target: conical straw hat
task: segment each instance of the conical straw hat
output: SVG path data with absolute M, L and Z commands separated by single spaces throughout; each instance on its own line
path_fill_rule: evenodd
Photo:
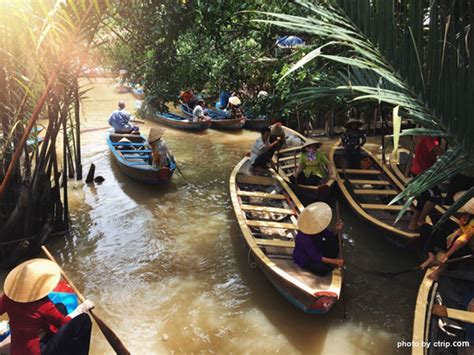
M 470 214 L 474 215 L 474 198 L 472 198 L 466 202 L 459 210 L 459 212 L 469 213 Z M 454 200 L 456 201 L 460 199 L 467 191 L 463 191 L 456 193 L 454 196 Z
M 232 105 L 237 106 L 241 104 L 241 100 L 236 96 L 233 96 L 229 98 L 229 101 Z
M 322 146 L 322 142 L 310 139 L 308 139 L 302 147 L 303 148 L 305 148 L 312 145 L 316 145 L 318 149 L 319 148 Z
M 17 266 L 7 276 L 4 285 L 4 291 L 7 297 L 16 302 L 25 303 L 36 301 L 48 295 L 58 284 L 61 276 L 60 269 L 55 263 L 46 259 L 38 258 L 29 260 Z
M 149 133 L 148 138 L 149 143 L 152 143 L 156 141 L 161 138 L 165 131 L 165 129 L 159 128 L 151 128 Z
M 298 227 L 300 231 L 306 234 L 310 235 L 319 233 L 329 226 L 332 218 L 332 211 L 329 205 L 323 202 L 317 202 L 307 206 L 302 212 L 298 219 Z

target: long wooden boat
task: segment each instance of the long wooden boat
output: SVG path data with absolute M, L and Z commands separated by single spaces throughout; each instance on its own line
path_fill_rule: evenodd
M 474 354 L 474 311 L 468 311 L 468 304 L 474 297 L 474 263 L 470 263 L 463 264 L 453 271 L 445 270 L 436 282 L 427 277 L 432 270 L 426 272 L 418 291 L 413 323 L 412 355 L 457 354 Z M 471 347 L 468 346 L 466 342 L 470 342 Z M 425 346 L 430 343 L 430 347 Z
M 327 198 L 333 187 L 335 182 L 335 176 L 329 175 L 326 181 L 319 185 L 303 185 L 299 184 L 295 186 L 291 183 L 289 178 L 293 175 L 298 165 L 299 159 L 301 153 L 302 147 L 306 142 L 307 138 L 298 132 L 285 126 L 283 126 L 285 133 L 287 144 L 274 155 L 273 159 L 278 169 L 278 173 L 282 176 L 286 183 L 293 187 L 298 193 L 303 195 L 308 198 L 315 200 L 324 200 Z M 335 171 L 332 161 L 330 163 L 330 170 Z
M 246 122 L 246 118 L 240 119 L 231 119 L 218 113 L 214 110 L 208 109 L 207 112 L 208 115 L 211 119 L 211 128 L 215 129 L 224 130 L 238 130 L 243 128 Z M 181 111 L 187 116 L 192 117 L 192 110 L 186 105 L 180 105 Z
M 148 184 L 161 184 L 166 183 L 171 179 L 176 167 L 174 162 L 171 161 L 169 167 L 158 169 L 151 166 L 151 150 L 147 148 L 147 141 L 144 136 L 136 134 L 118 134 L 108 132 L 106 138 L 107 144 L 112 154 L 114 160 L 122 172 L 129 177 L 137 181 Z
M 304 207 L 281 177 L 272 170 L 258 174 L 252 170 L 248 156 L 237 164 L 230 177 L 230 192 L 234 210 L 245 241 L 255 261 L 265 275 L 282 295 L 297 307 L 307 313 L 320 314 L 327 313 L 339 298 L 341 290 L 342 278 L 340 270 L 336 269 L 329 275 L 321 277 L 301 268 L 293 262 L 292 255 L 294 247 L 294 240 L 297 230 L 297 219 Z
M 246 128 L 250 130 L 259 130 L 272 124 L 272 119 L 267 117 L 260 116 L 256 117 L 255 116 L 251 114 L 249 110 L 245 110 L 246 122 L 244 128 Z M 225 110 L 221 109 L 219 105 L 219 101 L 217 101 L 215 105 L 215 111 L 220 114 L 226 117 L 230 117 L 230 112 Z
M 192 131 L 201 131 L 205 130 L 210 127 L 211 123 L 210 121 L 194 122 L 187 117 L 185 117 L 171 113 L 163 113 L 157 112 L 152 119 L 157 122 L 167 125 L 174 128 Z
M 366 169 L 352 169 L 346 168 L 347 162 L 344 150 L 338 141 L 332 148 L 330 154 L 330 159 L 336 168 L 336 180 L 341 191 L 351 207 L 363 218 L 393 235 L 397 238 L 392 240 L 399 244 L 406 244 L 418 238 L 420 233 L 409 230 L 408 227 L 411 217 L 409 211 L 394 225 L 396 218 L 402 207 L 404 201 L 401 201 L 396 204 L 388 206 L 388 203 L 397 195 L 404 190 L 404 186 L 392 173 L 388 168 L 384 165 L 370 152 L 366 149 L 362 148 L 363 154 L 363 158 L 368 166 Z

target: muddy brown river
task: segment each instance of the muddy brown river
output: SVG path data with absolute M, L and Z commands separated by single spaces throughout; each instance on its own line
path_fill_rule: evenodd
M 105 129 L 82 133 L 84 175 L 92 162 L 96 165 L 96 174 L 105 177 L 104 184 L 92 186 L 71 182 L 70 195 L 72 234 L 65 239 L 51 239 L 48 246 L 74 282 L 96 305 L 96 311 L 115 331 L 133 354 L 206 353 L 262 354 L 267 353 L 296 354 L 379 354 L 408 353 L 409 349 L 397 347 L 397 342 L 411 339 L 413 312 L 421 274 L 407 274 L 388 281 L 350 267 L 355 264 L 363 269 L 396 270 L 416 265 L 419 260 L 415 253 L 397 247 L 384 240 L 383 233 L 357 218 L 340 196 L 346 238 L 345 255 L 349 266 L 345 274 L 346 284 L 347 319 L 343 321 L 343 311 L 341 301 L 325 316 L 306 315 L 284 299 L 258 269 L 252 269 L 230 201 L 228 179 L 235 164 L 247 153 L 258 133 L 248 131 L 226 133 L 212 130 L 202 133 L 193 133 L 167 128 L 164 138 L 186 177 L 175 174 L 170 185 L 163 187 L 141 185 L 124 176 L 114 164 L 105 142 Z M 120 98 L 125 100 L 130 111 L 134 111 L 135 99 L 129 94 L 115 94 L 110 79 L 99 79 L 92 83 L 84 83 L 92 87 L 82 105 L 83 129 L 107 127 L 107 119 Z M 112 354 L 112 350 L 98 329 L 94 326 L 91 354 Z M 140 127 L 145 134 L 156 123 L 148 123 Z

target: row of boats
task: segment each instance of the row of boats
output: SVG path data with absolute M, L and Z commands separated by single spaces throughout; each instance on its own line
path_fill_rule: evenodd
M 404 246 L 414 245 L 419 237 L 419 233 L 408 229 L 409 215 L 394 223 L 404 201 L 389 205 L 390 200 L 404 190 L 407 179 L 400 179 L 403 174 L 399 166 L 392 163 L 391 169 L 367 150 L 363 149 L 363 158 L 360 169 L 348 169 L 343 149 L 338 142 L 331 147 L 329 157 L 335 173 L 320 186 L 295 186 L 288 179 L 293 173 L 306 138 L 294 130 L 284 127 L 286 137 L 294 137 L 288 141 L 299 143 L 282 149 L 275 154 L 274 161 L 276 169 L 258 170 L 252 169 L 248 156 L 244 158 L 235 166 L 230 177 L 230 193 L 234 211 L 245 241 L 255 262 L 274 286 L 287 300 L 306 313 L 321 314 L 328 312 L 341 296 L 343 281 L 341 270 L 335 268 L 329 276 L 321 277 L 301 268 L 293 262 L 292 256 L 297 228 L 297 220 L 304 207 L 297 196 L 311 196 L 315 199 L 324 199 L 336 183 L 351 207 L 361 218 L 380 228 L 391 241 Z M 469 291 L 474 292 L 474 267 L 463 265 L 454 278 L 452 273 L 447 277 L 441 276 L 438 282 L 431 280 L 425 275 L 419 290 L 414 319 L 412 350 L 414 354 L 429 354 L 442 352 L 447 348 L 432 346 L 437 341 L 452 347 L 455 341 L 465 341 L 474 335 L 474 312 L 467 311 L 466 300 L 459 299 Z M 437 206 L 437 211 L 443 213 L 446 206 Z M 438 311 L 440 307 L 444 310 L 441 315 Z M 422 347 L 430 342 L 431 347 Z M 454 298 L 454 290 L 458 291 Z
M 207 113 L 211 120 L 212 121 L 200 121 L 196 122 L 192 121 L 192 111 L 189 106 L 183 104 L 179 106 L 181 114 L 157 112 L 152 119 L 155 121 L 177 129 L 192 131 L 202 131 L 211 128 L 221 130 L 239 130 L 245 127 L 246 129 L 258 130 L 271 124 L 271 119 L 267 117 L 255 117 L 249 116 L 243 119 L 235 119 L 229 118 L 228 114 L 224 111 L 216 109 L 208 109 Z

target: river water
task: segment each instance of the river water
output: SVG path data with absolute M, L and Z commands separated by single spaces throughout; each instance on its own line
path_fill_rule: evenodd
M 397 347 L 397 342 L 410 340 L 413 314 L 420 274 L 410 274 L 387 281 L 349 267 L 346 273 L 346 296 L 347 320 L 343 320 L 342 301 L 326 316 L 308 316 L 287 302 L 273 287 L 260 271 L 250 267 L 247 252 L 234 216 L 229 195 L 228 178 L 234 166 L 249 149 L 257 134 L 253 132 L 225 133 L 212 130 L 199 134 L 167 128 L 164 138 L 186 177 L 175 175 L 170 186 L 158 187 L 141 185 L 122 175 L 113 162 L 105 142 L 105 129 L 82 133 L 84 175 L 92 162 L 96 165 L 96 174 L 105 177 L 104 184 L 92 186 L 72 182 L 70 207 L 73 232 L 69 238 L 51 240 L 49 246 L 71 278 L 96 305 L 96 311 L 115 331 L 133 354 L 195 353 L 200 352 L 216 353 L 349 354 L 375 354 L 408 353 L 409 349 Z M 346 262 L 366 269 L 395 270 L 413 266 L 419 261 L 414 254 L 388 243 L 383 237 L 383 233 L 357 218 L 341 198 L 342 215 L 345 222 L 347 243 L 345 248 Z M 134 111 L 135 99 L 129 94 L 114 94 L 111 80 L 99 79 L 92 83 L 83 83 L 92 87 L 82 105 L 83 129 L 107 127 L 107 119 L 119 99 L 125 100 L 130 111 Z M 95 326 L 91 354 L 114 353 Z M 140 128 L 145 134 L 156 123 L 148 123 Z

